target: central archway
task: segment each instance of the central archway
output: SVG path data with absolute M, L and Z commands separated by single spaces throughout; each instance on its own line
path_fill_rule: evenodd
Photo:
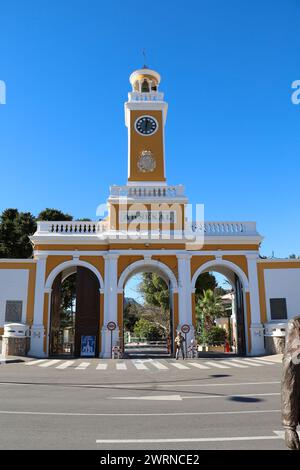
M 123 298 L 119 305 L 120 344 L 124 357 L 144 357 L 171 356 L 173 352 L 174 331 L 178 323 L 178 316 L 177 301 L 174 306 L 174 298 L 177 294 L 177 280 L 175 275 L 169 267 L 159 261 L 148 259 L 134 262 L 125 269 L 120 277 L 118 285 L 118 293 Z M 139 293 L 139 298 L 133 291 L 133 285 Z M 143 336 L 142 331 L 148 332 Z

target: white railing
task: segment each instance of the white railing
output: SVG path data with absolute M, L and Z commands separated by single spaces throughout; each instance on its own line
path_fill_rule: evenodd
M 163 101 L 164 99 L 164 93 L 160 92 L 151 92 L 147 93 L 143 92 L 129 92 L 128 95 L 128 100 L 131 101 Z
M 217 222 L 193 222 L 192 227 L 193 232 L 203 232 L 208 236 L 222 236 L 227 235 L 231 236 L 238 235 L 236 236 L 247 235 L 258 235 L 256 228 L 256 222 L 235 222 L 237 221 L 229 222 Z
M 96 235 L 110 231 L 109 226 L 109 221 L 104 221 L 41 221 L 37 223 L 37 228 L 36 235 L 62 234 L 67 235 Z M 203 232 L 205 236 L 260 236 L 256 230 L 256 222 L 211 222 L 199 223 L 193 222 L 192 227 L 192 232 L 197 233 Z
M 110 187 L 110 196 L 113 197 L 146 198 L 165 198 L 184 197 L 184 185 L 168 186 L 120 186 L 114 185 Z
M 100 222 L 96 221 L 39 221 L 37 224 L 37 232 L 35 233 L 41 234 L 43 233 L 62 234 L 60 233 L 73 235 L 80 234 L 84 234 L 88 235 L 97 234 L 106 231 L 108 227 L 108 223 L 103 221 Z

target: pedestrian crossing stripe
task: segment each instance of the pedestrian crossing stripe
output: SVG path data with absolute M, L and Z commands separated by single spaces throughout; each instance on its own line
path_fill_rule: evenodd
M 215 367 L 217 368 L 228 369 L 229 367 L 228 365 L 227 367 L 226 362 L 224 365 L 224 362 L 220 363 L 221 362 L 206 362 L 205 364 L 209 366 Z
M 78 365 L 75 369 L 83 370 L 87 368 L 88 366 L 89 368 L 90 363 L 88 362 L 82 362 L 82 363 Z
M 69 367 L 75 363 L 75 361 L 68 361 L 64 362 L 56 367 L 58 369 L 65 369 Z
M 194 362 L 189 362 L 188 364 L 194 367 L 201 369 L 209 369 L 211 368 L 203 364 Z
M 58 363 L 59 362 L 61 361 L 59 360 L 50 360 L 46 362 L 44 362 L 41 364 L 38 365 L 41 367 L 49 367 Z
M 117 363 L 116 365 L 116 369 L 119 370 L 127 370 L 127 366 L 125 362 L 121 362 L 123 363 Z
M 171 365 L 177 368 L 182 370 L 183 369 L 189 369 L 189 367 L 188 367 L 183 364 L 177 362 L 175 363 L 171 363 Z
M 129 368 L 134 368 L 139 371 L 149 371 L 153 370 L 166 371 L 174 368 L 182 371 L 191 370 L 194 368 L 200 370 L 207 370 L 215 368 L 220 369 L 240 368 L 245 369 L 251 367 L 259 367 L 275 365 L 279 363 L 261 360 L 260 358 L 250 358 L 229 358 L 225 360 L 221 359 L 206 361 L 208 360 L 190 362 L 184 361 L 174 361 L 148 359 L 149 360 L 136 359 L 120 361 L 102 362 L 81 362 L 77 360 L 47 359 L 41 359 L 24 362 L 25 366 L 36 366 L 44 368 L 49 368 L 51 367 L 60 370 L 65 370 L 69 368 L 73 370 L 85 370 L 91 366 L 99 371 L 105 371 L 112 368 L 119 371 L 128 371 Z
M 96 368 L 98 370 L 106 370 L 108 366 L 108 364 L 106 363 L 99 363 Z

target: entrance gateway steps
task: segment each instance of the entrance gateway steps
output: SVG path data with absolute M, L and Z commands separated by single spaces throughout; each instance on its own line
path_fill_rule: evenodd
M 101 371 L 111 371 L 116 370 L 121 372 L 133 370 L 144 371 L 162 371 L 179 370 L 181 371 L 194 370 L 202 371 L 212 369 L 246 369 L 252 367 L 262 367 L 278 365 L 280 363 L 275 359 L 273 360 L 258 357 L 254 358 L 230 358 L 222 360 L 216 360 L 212 359 L 208 360 L 194 361 L 188 359 L 183 361 L 179 360 L 177 361 L 173 359 L 169 360 L 165 359 L 160 360 L 150 359 L 106 360 L 99 360 L 95 359 L 89 360 L 76 359 L 72 360 L 56 359 L 42 359 L 26 361 L 24 364 L 29 367 L 52 368 L 60 370 L 85 370 L 89 368 Z

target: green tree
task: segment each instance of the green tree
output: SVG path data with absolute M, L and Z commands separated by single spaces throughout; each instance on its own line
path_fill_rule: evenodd
M 41 211 L 37 217 L 38 222 L 39 221 L 69 221 L 73 220 L 73 216 L 67 213 L 63 213 L 63 212 L 57 209 L 49 208 L 47 208 L 42 211 Z
M 0 258 L 28 258 L 32 256 L 32 245 L 29 238 L 36 230 L 36 224 L 34 216 L 28 212 L 20 212 L 16 209 L 5 209 L 0 216 Z
M 168 287 L 166 283 L 160 276 L 155 273 L 143 273 L 142 277 L 142 281 L 138 287 L 138 291 L 142 294 L 146 304 L 160 307 L 163 312 L 169 310 L 169 291 Z
M 209 331 L 214 324 L 214 320 L 219 317 L 223 316 L 224 310 L 221 297 L 217 295 L 210 289 L 203 291 L 202 296 L 197 299 L 196 304 L 196 316 L 198 324 L 198 328 L 202 337 L 202 342 L 205 343 L 206 341 L 206 332 Z
M 73 326 L 75 309 L 76 291 L 76 273 L 69 276 L 62 282 L 61 287 L 60 318 L 60 323 L 62 329 L 68 327 Z
M 134 327 L 136 323 L 137 323 L 139 319 L 141 314 L 140 309 L 141 311 L 141 306 L 140 306 L 135 302 L 128 300 L 130 301 L 127 301 L 124 307 L 124 326 L 126 331 L 130 331 L 131 333 L 134 331 Z
M 199 275 L 196 281 L 195 288 L 195 294 L 196 300 L 203 295 L 203 291 L 211 290 L 214 291 L 218 286 L 216 279 L 214 275 L 208 272 L 206 272 Z

